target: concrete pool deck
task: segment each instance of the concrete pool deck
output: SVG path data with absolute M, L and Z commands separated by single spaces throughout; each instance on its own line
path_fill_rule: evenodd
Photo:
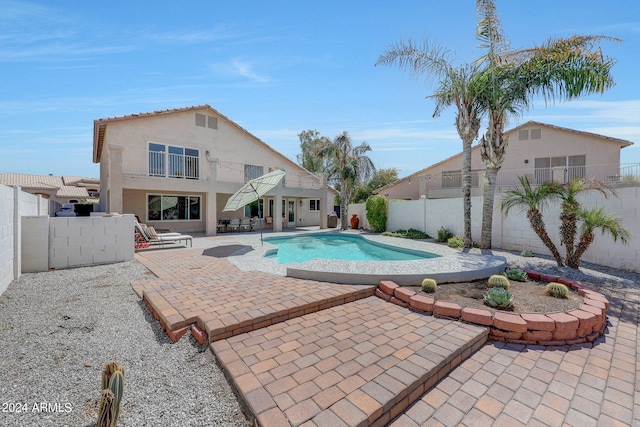
M 260 236 L 256 234 L 234 234 L 233 238 L 243 244 L 235 254 L 240 256 L 230 256 L 228 260 L 242 271 L 254 270 L 296 278 L 347 284 L 376 284 L 382 280 L 391 280 L 401 285 L 416 285 L 421 283 L 424 278 L 429 277 L 439 282 L 457 282 L 483 279 L 493 274 L 502 273 L 506 266 L 506 259 L 497 256 L 465 253 L 441 244 L 425 241 L 410 240 L 360 232 L 327 230 L 321 232 L 345 234 L 359 236 L 372 242 L 401 248 L 428 252 L 440 255 L 436 258 L 407 261 L 350 261 L 327 259 L 316 259 L 301 263 L 278 264 L 276 260 L 263 256 L 268 252 L 278 248 L 266 241 L 260 245 Z M 316 234 L 320 232 L 297 231 L 278 233 L 278 237 L 297 236 L 304 234 Z

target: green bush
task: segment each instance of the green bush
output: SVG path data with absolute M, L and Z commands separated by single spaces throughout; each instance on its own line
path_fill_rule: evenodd
M 464 247 L 464 241 L 462 237 L 458 236 L 454 236 L 450 238 L 449 238 L 447 242 L 448 246 L 452 248 L 460 248 Z
M 429 293 L 433 293 L 435 292 L 437 288 L 437 284 L 435 280 L 430 278 L 425 278 L 422 282 L 421 286 L 423 291 Z
M 569 292 L 567 286 L 563 284 L 555 282 L 550 282 L 546 287 L 546 293 L 552 297 L 561 298 L 567 298 Z
M 447 229 L 443 227 L 441 227 L 441 228 L 437 230 L 437 241 L 442 243 L 447 242 L 450 238 L 455 237 L 453 233 Z
M 528 280 L 528 276 L 526 272 L 524 270 L 517 268 L 506 269 L 505 274 L 508 279 L 517 281 L 524 282 Z
M 386 230 L 388 200 L 383 196 L 379 195 L 373 195 L 366 200 L 366 209 L 367 211 L 366 216 L 370 226 L 371 226 L 373 231 L 380 234 Z
M 523 250 L 520 255 L 524 257 L 533 257 L 535 256 L 533 252 L 529 250 Z
M 497 288 L 495 287 L 506 289 L 504 290 L 509 290 L 510 284 L 508 278 L 503 275 L 492 275 L 488 280 L 488 287 L 491 288 Z
M 494 287 L 489 289 L 485 294 L 483 298 L 484 303 L 489 306 L 495 308 L 508 310 L 513 308 L 514 299 L 512 294 L 507 290 L 503 288 L 498 287 Z
M 386 236 L 402 238 L 411 239 L 430 239 L 430 236 L 422 231 L 411 228 L 408 230 L 398 230 L 394 232 L 387 232 L 381 233 Z

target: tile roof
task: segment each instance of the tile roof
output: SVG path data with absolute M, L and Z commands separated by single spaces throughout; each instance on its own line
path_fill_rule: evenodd
M 5 185 L 18 186 L 26 189 L 56 191 L 56 197 L 88 198 L 89 196 L 85 187 L 79 187 L 75 184 L 87 182 L 99 185 L 99 180 L 94 178 L 74 177 L 64 177 L 49 175 L 21 174 L 16 173 L 0 173 L 0 184 Z

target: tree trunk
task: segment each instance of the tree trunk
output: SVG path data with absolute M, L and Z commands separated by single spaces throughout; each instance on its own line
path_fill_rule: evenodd
M 462 183 L 462 187 L 464 211 L 464 248 L 471 248 L 473 245 L 471 227 L 471 187 L 472 183 L 471 176 L 471 140 L 469 141 L 463 140 L 463 151 L 462 174 L 463 181 Z
M 561 222 L 560 229 L 561 244 L 565 246 L 566 251 L 565 262 L 567 266 L 574 257 L 574 251 L 575 237 L 577 233 L 577 215 L 573 209 L 567 204 L 563 202 L 560 218 Z
M 581 236 L 581 238 L 575 250 L 571 259 L 567 259 L 567 264 L 570 268 L 579 269 L 580 260 L 582 256 L 586 251 L 589 247 L 593 241 L 595 237 L 593 233 L 586 233 Z
M 536 209 L 528 209 L 530 210 L 526 213 L 532 228 L 537 235 L 541 240 L 545 246 L 549 249 L 553 256 L 559 266 L 563 266 L 562 258 L 560 254 L 555 245 L 547 234 L 542 215 L 540 211 Z
M 495 186 L 498 168 L 490 167 L 486 167 L 485 172 L 483 194 L 482 223 L 482 229 L 480 247 L 484 249 L 490 249 L 492 246 L 492 226 L 494 205 L 495 193 Z
M 348 218 L 348 208 L 347 197 L 348 197 L 345 191 L 341 191 L 340 194 L 340 201 L 341 223 L 341 229 L 343 230 L 347 230 L 349 221 Z

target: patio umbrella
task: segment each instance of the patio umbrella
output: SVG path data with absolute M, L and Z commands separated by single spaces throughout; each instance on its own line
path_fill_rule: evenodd
M 276 186 L 284 176 L 285 172 L 281 170 L 276 170 L 249 181 L 228 199 L 223 211 L 234 211 L 252 202 L 260 199 L 265 194 Z M 262 223 L 260 219 L 260 225 L 261 241 L 262 243 Z M 260 218 L 260 205 L 258 202 L 258 217 Z

